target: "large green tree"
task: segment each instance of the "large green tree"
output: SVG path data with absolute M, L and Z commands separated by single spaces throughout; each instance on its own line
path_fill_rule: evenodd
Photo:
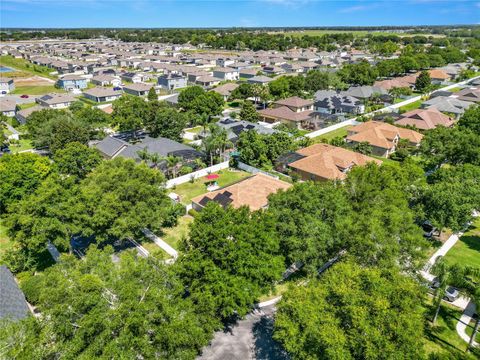
M 51 171 L 51 166 L 48 159 L 39 155 L 30 153 L 22 153 L 11 155 L 7 154 L 0 157 L 0 213 L 4 214 L 8 207 L 28 195 L 34 192 Z
M 98 150 L 89 147 L 80 143 L 73 142 L 66 145 L 64 149 L 58 150 L 55 154 L 53 159 L 57 170 L 61 174 L 78 177 L 76 179 L 82 179 L 96 167 L 100 163 L 102 158 Z
M 112 123 L 117 126 L 122 131 L 138 131 L 143 127 L 144 121 L 148 118 L 149 106 L 143 98 L 135 96 L 127 95 L 121 97 L 113 102 L 112 106 L 113 110 L 112 115 Z
M 480 135 L 480 105 L 475 105 L 467 109 L 460 119 L 457 125 L 461 128 L 467 129 L 472 131 L 478 135 Z
M 239 114 L 240 119 L 245 121 L 254 122 L 258 122 L 259 120 L 259 114 L 256 110 L 255 106 L 249 101 L 245 100 L 242 104 L 241 106 L 241 110 Z
M 28 300 L 34 304 L 43 316 L 37 318 L 31 317 L 18 324 L 5 324 L 0 330 L 3 357 L 21 359 L 51 359 L 55 358 L 106 359 L 134 358 L 153 359 L 194 359 L 203 346 L 209 341 L 211 328 L 195 312 L 192 302 L 184 297 L 184 289 L 173 274 L 162 264 L 138 257 L 131 252 L 123 253 L 117 263 L 112 262 L 110 249 L 103 251 L 91 249 L 83 260 L 79 261 L 71 255 L 63 257 L 60 263 L 27 280 L 22 284 Z
M 159 136 L 168 138 L 172 140 L 178 141 L 182 141 L 182 134 L 183 130 L 187 125 L 188 120 L 186 115 L 177 111 L 176 109 L 167 107 L 159 107 L 154 113 L 152 117 L 146 122 L 146 128 L 150 134 L 155 137 Z
M 395 269 L 382 269 L 363 267 L 352 262 L 336 264 L 319 280 L 313 279 L 305 286 L 292 288 L 286 292 L 278 306 L 276 317 L 274 337 L 283 344 L 288 353 L 295 359 L 360 359 L 364 360 L 383 359 L 425 359 L 423 347 L 418 345 L 423 336 L 424 323 L 422 306 L 423 294 L 419 286 L 413 279 L 401 274 Z
M 177 270 L 184 282 L 192 300 L 205 313 L 215 319 L 226 320 L 235 315 L 242 316 L 249 312 L 252 306 L 261 294 L 267 292 L 280 277 L 284 268 L 283 258 L 279 254 L 279 245 L 273 231 L 273 222 L 263 219 L 263 212 L 250 213 L 246 207 L 235 209 L 231 207 L 224 209 L 214 202 L 210 202 L 195 218 L 189 236 L 183 243 L 183 255 L 178 259 L 176 264 Z

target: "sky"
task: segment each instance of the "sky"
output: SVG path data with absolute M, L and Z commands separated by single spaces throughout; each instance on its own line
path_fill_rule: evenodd
M 269 27 L 310 26 L 365 26 L 388 25 L 423 25 L 480 24 L 480 0 L 387 0 L 383 1 L 367 0 L 358 1 L 288 0 L 143 0 L 136 1 L 121 0 L 0 0 L 0 28 L 54 28 L 109 27 L 114 28 L 129 27 Z

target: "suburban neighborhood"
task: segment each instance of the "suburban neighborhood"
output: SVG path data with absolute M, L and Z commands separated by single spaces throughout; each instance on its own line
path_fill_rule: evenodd
M 480 34 L 480 27 L 460 18 L 457 25 L 425 25 L 418 17 L 418 25 L 303 27 L 246 25 L 238 27 L 156 27 L 58 26 L 34 28 L 20 21 L 16 26 L 0 26 L 0 359 L 270 359 L 480 359 Z M 328 2 L 300 3 L 266 2 L 258 6 L 272 12 L 297 12 L 333 6 L 345 17 L 374 2 L 356 2 L 352 9 Z M 0 10 L 1 18 L 21 18 L 17 6 L 30 15 L 23 3 Z M 185 1 L 185 11 L 204 13 L 195 2 Z M 400 4 L 382 4 L 382 8 L 396 9 Z M 154 4 L 152 11 L 174 6 Z M 445 1 L 443 6 L 471 6 Z M 427 5 L 419 2 L 411 6 L 425 10 Z M 247 3 L 231 2 L 241 10 Z M 60 1 L 56 13 L 68 6 Z M 99 6 L 113 10 L 113 2 Z M 83 13 L 82 5 L 69 5 Z M 429 22 L 440 23 L 432 13 Z

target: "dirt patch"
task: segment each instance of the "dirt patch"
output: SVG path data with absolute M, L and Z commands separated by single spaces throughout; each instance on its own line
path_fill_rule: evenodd
M 49 86 L 54 84 L 55 82 L 52 80 L 43 77 L 37 76 L 30 76 L 32 77 L 28 77 L 15 79 L 15 85 L 18 86 Z

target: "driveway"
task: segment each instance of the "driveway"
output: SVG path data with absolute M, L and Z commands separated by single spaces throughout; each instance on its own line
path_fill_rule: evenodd
M 29 97 L 25 99 L 23 98 L 21 98 L 21 94 L 19 95 L 13 94 L 10 94 L 0 97 L 0 99 L 7 99 L 15 101 L 16 104 L 21 104 L 34 103 L 36 98 L 39 97 L 34 95 L 29 95 Z
M 204 348 L 202 355 L 197 358 L 197 360 L 247 360 L 251 359 L 264 360 L 285 360 L 290 359 L 283 349 L 272 337 L 273 332 L 275 304 L 252 311 L 244 319 L 225 329 L 216 333 L 210 345 Z

